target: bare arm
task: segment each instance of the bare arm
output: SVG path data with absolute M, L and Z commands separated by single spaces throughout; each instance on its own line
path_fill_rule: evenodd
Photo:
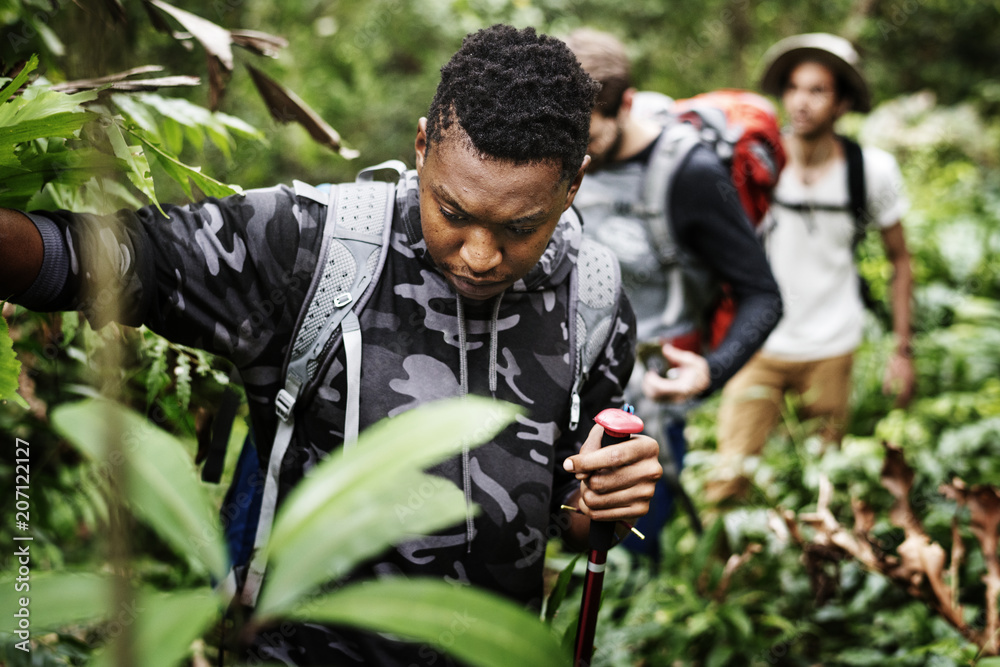
M 914 392 L 915 378 L 912 360 L 911 339 L 911 304 L 913 279 L 909 253 L 905 240 L 902 224 L 898 222 L 881 230 L 882 239 L 886 254 L 893 267 L 893 276 L 890 293 L 891 297 L 893 330 L 896 338 L 896 348 L 887 365 L 884 386 L 884 391 L 897 394 L 897 404 L 902 407 L 908 404 Z
M 42 238 L 35 226 L 25 215 L 13 210 L 0 208 L 0 299 L 8 299 L 27 290 L 35 280 L 41 268 L 43 256 Z

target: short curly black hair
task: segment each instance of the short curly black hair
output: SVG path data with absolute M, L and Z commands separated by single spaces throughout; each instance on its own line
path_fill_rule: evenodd
M 441 70 L 442 76 L 427 115 L 428 148 L 442 140 L 447 130 L 456 122 L 467 134 L 477 152 L 487 157 L 523 164 L 551 160 L 560 161 L 562 180 L 572 179 L 578 171 L 586 154 L 592 109 L 599 86 L 581 67 L 565 43 L 556 38 L 539 34 L 531 27 L 520 30 L 499 24 L 466 36 L 462 46 Z

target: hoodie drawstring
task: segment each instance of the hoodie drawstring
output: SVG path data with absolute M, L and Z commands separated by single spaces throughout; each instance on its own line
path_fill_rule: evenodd
M 470 449 L 467 442 L 463 444 L 462 457 L 462 468 L 463 488 L 466 505 L 466 531 L 467 553 L 471 552 L 471 546 L 474 533 L 470 462 Z M 462 296 L 456 296 L 456 315 L 458 320 L 460 356 L 460 396 L 468 395 L 467 331 Z M 503 295 L 502 293 L 495 299 L 490 324 L 490 341 L 489 386 L 491 394 L 495 395 L 497 387 L 498 318 Z
M 491 339 L 490 344 L 489 386 L 491 393 L 495 396 L 497 388 L 497 359 L 498 337 L 498 317 L 503 294 L 497 295 L 491 319 L 490 330 Z

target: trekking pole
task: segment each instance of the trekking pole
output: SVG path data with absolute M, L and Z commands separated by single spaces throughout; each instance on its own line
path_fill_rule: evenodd
M 598 613 L 600 605 L 607 554 L 613 543 L 616 521 L 592 521 L 590 525 L 589 538 L 589 555 L 581 602 L 581 608 L 574 655 L 574 667 L 589 667 L 591 661 Z M 618 409 L 605 409 L 596 416 L 595 421 L 604 428 L 601 446 L 604 447 L 622 442 L 629 439 L 631 435 L 643 431 L 643 421 L 633 413 Z
M 693 502 L 681 483 L 680 478 L 681 472 L 679 462 L 673 452 L 673 447 L 670 435 L 664 427 L 665 421 L 662 406 L 658 413 L 659 426 L 657 431 L 663 434 L 665 445 L 661 450 L 663 469 L 663 478 L 673 496 L 680 504 L 689 518 L 692 528 L 698 537 L 703 536 L 704 528 Z

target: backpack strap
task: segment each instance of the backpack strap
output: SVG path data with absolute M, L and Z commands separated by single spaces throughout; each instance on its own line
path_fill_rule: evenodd
M 285 383 L 274 399 L 279 422 L 270 454 L 251 561 L 241 599 L 244 605 L 254 606 L 260 591 L 266 565 L 266 549 L 277 505 L 280 470 L 294 432 L 296 403 L 313 390 L 316 380 L 331 361 L 337 344 L 342 341 L 346 360 L 347 391 L 345 411 L 344 447 L 349 448 L 357 438 L 360 410 L 361 329 L 357 313 L 365 306 L 386 259 L 395 203 L 395 183 L 372 181 L 372 171 L 384 168 L 397 168 L 396 164 L 383 163 L 359 173 L 358 182 L 331 186 L 329 192 L 295 181 L 296 194 L 327 204 L 327 216 L 319 261 L 289 347 L 284 367 Z
M 570 277 L 570 339 L 573 350 L 574 381 L 571 392 L 571 404 L 570 429 L 575 430 L 579 426 L 581 408 L 580 391 L 610 337 L 621 288 L 620 265 L 611 250 L 588 237 L 584 237 L 578 256 L 577 264 Z
M 220 483 L 223 472 L 228 442 L 236 416 L 237 411 L 241 404 L 241 395 L 230 385 L 225 389 L 216 414 L 212 418 L 211 432 L 201 476 L 202 481 L 214 484 Z M 231 375 L 231 381 L 236 382 L 235 371 Z
M 856 250 L 858 246 L 864 238 L 869 215 L 867 207 L 867 197 L 863 154 L 860 145 L 846 136 L 838 135 L 844 149 L 847 173 L 849 204 L 849 211 L 854 218 L 855 224 L 854 236 L 852 240 L 852 249 Z
M 849 201 L 848 208 L 854 219 L 855 226 L 852 241 L 852 248 L 856 262 L 858 249 L 865 237 L 870 214 L 867 204 L 867 197 L 864 160 L 861 145 L 846 136 L 838 135 L 844 149 L 847 172 L 847 180 Z M 858 277 L 860 294 L 863 304 L 883 322 L 891 322 L 891 316 L 882 302 L 875 298 L 868 281 L 859 273 Z
M 852 250 L 856 250 L 858 246 L 864 238 L 870 214 L 868 210 L 863 152 L 859 144 L 847 137 L 838 134 L 838 138 L 844 149 L 847 177 L 848 200 L 847 205 L 798 202 L 789 202 L 775 198 L 773 203 L 786 209 L 798 212 L 819 211 L 846 211 L 851 215 L 854 222 L 854 234 L 852 240 Z
M 660 261 L 663 265 L 671 265 L 677 263 L 680 253 L 668 218 L 667 203 L 679 168 L 691 150 L 701 142 L 698 131 L 691 124 L 683 122 L 674 122 L 667 126 L 657 141 L 648 165 L 642 189 L 640 214 L 648 221 L 650 239 Z
M 686 122 L 694 125 L 699 131 L 699 138 L 714 150 L 727 169 L 731 166 L 735 145 L 743 134 L 745 128 L 738 126 L 732 126 L 727 119 L 725 111 L 721 108 L 705 104 L 697 104 L 690 107 L 681 114 L 680 118 Z

